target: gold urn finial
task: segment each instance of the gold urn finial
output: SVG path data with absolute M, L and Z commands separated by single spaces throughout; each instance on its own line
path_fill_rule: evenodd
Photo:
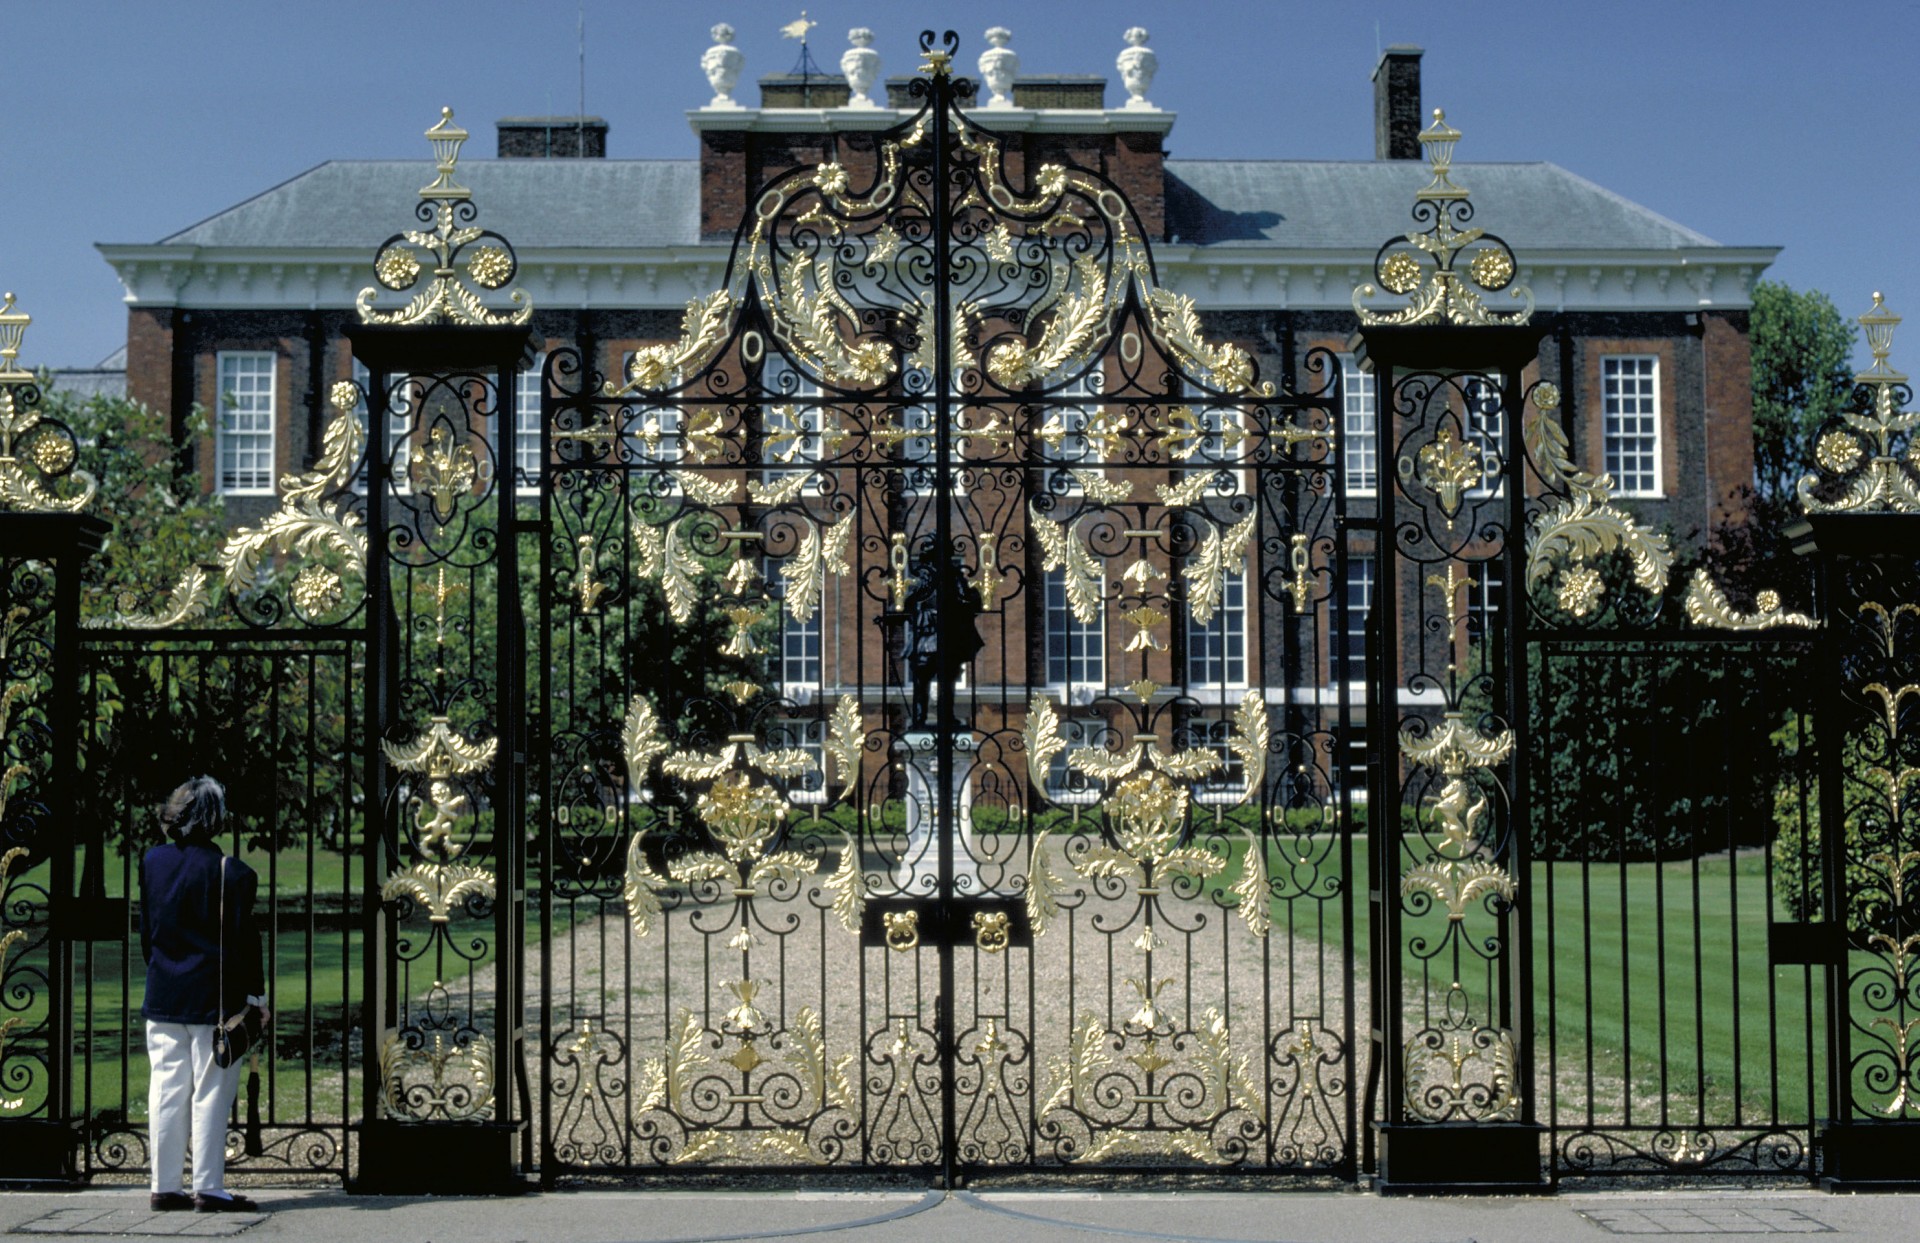
M 1854 377 L 1856 406 L 1831 422 L 1814 443 L 1814 470 L 1801 478 L 1796 491 L 1807 514 L 1884 512 L 1920 515 L 1920 456 L 1913 430 L 1920 425 L 1920 412 L 1902 410 L 1899 405 L 1910 397 L 1907 375 L 1889 366 L 1893 332 L 1903 318 L 1886 308 L 1882 293 L 1875 291 L 1870 311 L 1858 317 L 1874 361 Z
M 0 304 L 0 381 L 19 381 L 31 379 L 31 374 L 17 367 L 16 361 L 21 345 L 25 328 L 31 323 L 31 316 L 14 310 L 15 295 L 9 290 Z
M 97 485 L 91 474 L 77 468 L 78 444 L 70 429 L 56 419 L 44 417 L 39 409 L 40 391 L 34 375 L 18 365 L 17 358 L 30 316 L 14 310 L 15 295 L 8 291 L 0 301 L 0 511 L 41 512 L 79 512 L 93 499 Z M 78 492 L 62 497 L 49 489 L 48 484 L 77 485 Z
M 1498 236 L 1470 223 L 1473 213 L 1468 191 L 1450 180 L 1454 151 L 1462 133 L 1446 123 L 1444 109 L 1434 108 L 1432 124 L 1418 134 L 1430 164 L 1432 180 L 1414 193 L 1413 218 L 1429 227 L 1388 241 L 1375 259 L 1373 280 L 1355 287 L 1352 304 L 1362 327 L 1444 323 L 1456 326 L 1516 326 L 1528 323 L 1534 306 L 1530 289 L 1515 282 L 1519 272 L 1513 250 Z M 1367 303 L 1381 291 L 1407 300 L 1397 309 L 1376 310 Z M 1517 305 L 1504 311 L 1490 307 L 1487 300 L 1498 292 Z
M 1856 375 L 1855 383 L 1892 384 L 1904 384 L 1909 377 L 1892 369 L 1888 364 L 1894 330 L 1902 321 L 1902 317 L 1885 308 L 1882 292 L 1876 291 L 1872 294 L 1873 304 L 1869 311 L 1857 318 L 1864 330 L 1873 359 L 1872 365 L 1865 371 Z
M 458 160 L 461 147 L 470 135 L 467 131 L 453 123 L 454 114 L 451 107 L 442 107 L 440 121 L 424 132 L 433 149 L 437 175 L 436 180 L 420 190 L 420 197 L 430 200 L 464 200 L 471 197 L 470 190 L 455 183 L 452 178 Z
M 437 177 L 418 193 L 431 206 L 432 230 L 411 229 L 392 235 L 377 251 L 373 268 L 378 284 L 362 289 L 355 302 L 362 323 L 390 325 L 424 325 L 440 323 L 469 326 L 519 326 L 530 322 L 533 305 L 523 290 L 513 288 L 507 296 L 515 309 L 501 312 L 486 305 L 485 296 L 507 288 L 517 275 L 517 259 L 508 240 L 494 230 L 471 227 L 476 212 L 471 203 L 471 191 L 453 180 L 461 146 L 470 134 L 453 123 L 453 109 L 443 106 L 439 122 L 424 132 L 433 149 Z M 395 310 L 377 309 L 374 303 L 387 291 L 408 296 L 407 304 Z M 420 208 L 424 220 L 428 209 Z
M 1446 123 L 1443 109 L 1436 107 L 1433 111 L 1433 123 L 1417 136 L 1425 151 L 1433 173 L 1433 182 L 1416 193 L 1416 198 L 1425 200 L 1446 199 L 1465 199 L 1469 193 L 1466 189 L 1453 185 L 1449 178 L 1454 149 L 1462 133 Z

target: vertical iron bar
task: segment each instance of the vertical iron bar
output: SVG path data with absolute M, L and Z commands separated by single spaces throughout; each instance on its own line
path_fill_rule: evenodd
M 955 95 L 949 72 L 932 74 L 932 180 L 929 205 L 933 250 L 933 329 L 940 346 L 935 351 L 935 499 L 936 503 L 935 574 L 943 577 L 953 572 L 949 554 L 952 547 L 951 390 L 950 292 L 949 288 L 951 208 L 949 200 L 950 114 Z M 939 789 L 935 800 L 939 874 L 936 951 L 939 957 L 936 1033 L 942 1069 L 941 1186 L 953 1187 L 956 1133 L 954 1077 L 957 1059 L 953 998 L 955 970 L 952 928 L 955 833 L 957 829 L 953 792 L 956 703 L 954 670 L 942 652 L 937 667 L 936 771 Z M 944 586 L 936 599 L 951 598 Z
M 384 903 L 379 899 L 384 861 L 387 779 L 380 743 L 385 734 L 394 654 L 389 617 L 391 610 L 390 562 L 386 553 L 387 489 L 393 443 L 388 428 L 388 363 L 378 358 L 368 360 L 369 456 L 378 469 L 370 469 L 367 496 L 369 547 L 364 623 L 366 630 L 366 673 L 363 684 L 363 736 L 361 740 L 363 772 L 362 941 L 362 1125 L 376 1121 L 381 1116 L 379 1055 L 384 1030 L 393 1020 L 393 1001 L 385 971 L 391 932 Z

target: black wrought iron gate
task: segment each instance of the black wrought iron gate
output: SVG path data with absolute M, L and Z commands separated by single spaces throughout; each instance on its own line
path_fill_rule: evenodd
M 547 830 L 538 841 L 543 1176 L 609 1169 L 834 1165 L 943 1171 L 1165 1164 L 1352 1174 L 1356 1121 L 1348 700 L 1340 643 L 1339 480 L 1330 467 L 1336 366 L 1315 354 L 1306 391 L 1260 382 L 1251 354 L 1204 340 L 1190 301 L 1159 287 L 1140 222 L 1114 186 L 1088 171 L 1047 163 L 1013 180 L 1001 141 L 958 108 L 967 95 L 930 44 L 917 116 L 761 188 L 719 289 L 690 306 L 680 340 L 640 350 L 611 378 L 564 350 L 548 360 L 541 618 Z
M 68 431 L 38 415 L 31 375 L 0 372 L 0 503 L 0 534 L 0 1177 L 132 1174 L 146 1164 L 131 871 L 146 812 L 189 758 L 237 786 L 230 846 L 264 871 L 276 1036 L 230 1146 L 243 1169 L 347 1175 L 362 1190 L 477 1190 L 596 1173 L 885 1168 L 955 1180 L 998 1171 L 1202 1170 L 1375 1179 L 1385 1189 L 1508 1190 L 1586 1174 L 1740 1172 L 1896 1182 L 1919 1106 L 1912 719 L 1919 480 L 1906 379 L 1885 365 L 1894 316 L 1866 316 L 1876 358 L 1801 489 L 1816 572 L 1809 614 L 1763 592 L 1743 611 L 1699 568 L 1672 614 L 1673 551 L 1569 451 L 1562 391 L 1505 243 L 1478 228 L 1447 170 L 1458 134 L 1436 117 L 1413 231 L 1386 244 L 1355 307 L 1378 423 L 1347 424 L 1340 365 L 1285 341 L 1209 342 L 1191 300 L 1162 286 L 1138 218 L 1115 186 L 1087 170 L 1010 151 L 963 108 L 970 92 L 928 35 L 916 115 L 760 189 L 719 287 L 690 304 L 678 339 L 637 349 L 609 376 L 577 349 L 547 357 L 536 455 L 511 447 L 531 319 L 507 240 L 475 226 L 450 113 L 429 132 L 438 164 L 411 228 L 382 244 L 351 340 L 366 383 L 339 382 L 318 459 L 154 609 L 82 607 L 80 568 L 101 546 Z M 1378 496 L 1348 497 L 1343 451 L 1381 464 Z

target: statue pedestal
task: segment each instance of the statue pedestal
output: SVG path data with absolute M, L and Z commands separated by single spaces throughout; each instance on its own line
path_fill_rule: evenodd
M 939 809 L 934 794 L 938 779 L 937 735 L 931 730 L 915 730 L 895 742 L 893 751 L 904 759 L 907 775 L 905 809 L 905 848 L 893 867 L 893 877 L 901 893 L 910 896 L 930 896 L 937 892 L 939 877 L 939 849 L 934 834 Z M 953 845 L 955 884 L 964 876 L 972 880 L 966 891 L 977 894 L 980 879 L 969 845 L 973 837 L 970 771 L 979 743 L 970 730 L 955 731 L 949 790 L 955 807 L 955 822 L 959 836 Z

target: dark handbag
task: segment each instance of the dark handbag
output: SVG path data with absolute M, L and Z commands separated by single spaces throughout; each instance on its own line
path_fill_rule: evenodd
M 217 1024 L 213 1033 L 213 1059 L 216 1067 L 227 1068 L 239 1063 L 259 1042 L 264 1030 L 262 1009 L 248 1002 L 240 1011 Z M 223 857 L 221 865 L 220 890 L 220 929 L 219 992 L 220 1004 L 224 1005 L 225 928 L 225 901 L 226 861 Z

